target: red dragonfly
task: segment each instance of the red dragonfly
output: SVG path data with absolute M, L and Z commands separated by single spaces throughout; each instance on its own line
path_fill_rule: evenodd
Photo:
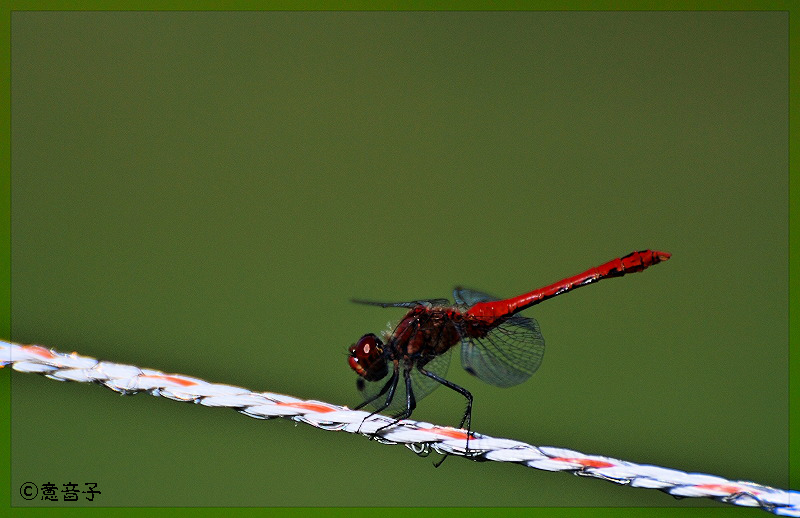
M 544 351 L 544 342 L 538 323 L 532 318 L 520 316 L 519 312 L 548 299 L 600 280 L 637 272 L 670 258 L 667 252 L 646 250 L 631 253 L 545 287 L 512 298 L 499 300 L 487 294 L 459 287 L 454 289 L 455 306 L 446 299 L 435 299 L 388 303 L 354 300 L 354 302 L 384 307 L 408 308 L 408 312 L 392 331 L 384 333 L 383 340 L 374 334 L 366 334 L 349 348 L 349 365 L 358 374 L 357 387 L 363 394 L 364 400 L 356 409 L 371 405 L 375 413 L 387 411 L 399 420 L 410 417 L 418 401 L 441 384 L 466 397 L 467 406 L 459 427 L 470 426 L 473 397 L 469 391 L 444 378 L 455 345 L 461 343 L 461 364 L 466 371 L 495 386 L 509 387 L 527 380 L 540 366 Z

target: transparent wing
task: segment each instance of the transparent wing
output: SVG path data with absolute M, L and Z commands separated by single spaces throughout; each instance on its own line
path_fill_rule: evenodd
M 423 375 L 416 370 L 416 366 L 412 366 L 410 373 L 411 377 L 412 390 L 416 401 L 419 401 L 441 385 L 436 381 Z M 404 366 L 400 362 L 397 387 L 391 403 L 382 413 L 392 416 L 400 415 L 406 408 L 406 388 L 403 373 Z M 452 348 L 442 354 L 434 357 L 424 365 L 426 369 L 442 377 L 446 375 L 451 360 Z M 361 393 L 363 400 L 367 400 L 379 393 L 391 377 L 392 369 L 390 365 L 390 372 L 384 379 L 374 382 L 364 382 L 364 389 Z M 386 402 L 386 393 L 368 405 L 373 410 L 380 408 Z
M 502 300 L 486 293 L 462 287 L 456 287 L 453 291 L 453 296 L 456 304 L 469 307 L 474 305 L 480 302 Z
M 449 299 L 426 299 L 404 302 L 383 302 L 369 301 L 357 299 L 352 299 L 352 302 L 360 304 L 377 306 L 385 308 L 389 307 L 412 308 L 419 305 L 432 306 L 445 306 L 449 305 Z
M 461 352 L 462 367 L 468 372 L 486 382 L 499 387 L 508 387 L 521 383 L 534 374 L 541 364 L 544 352 L 544 341 L 538 323 L 532 318 L 514 315 L 490 330 L 485 337 L 477 338 L 462 331 Z M 455 303 L 465 306 L 471 306 L 479 302 L 500 300 L 488 294 L 463 288 L 455 288 L 454 293 Z

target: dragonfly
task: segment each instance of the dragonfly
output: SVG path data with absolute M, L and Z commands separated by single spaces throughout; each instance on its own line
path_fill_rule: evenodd
M 394 328 L 383 333 L 383 338 L 371 333 L 365 334 L 349 348 L 348 364 L 358 376 L 356 385 L 364 400 L 355 409 L 369 405 L 375 410 L 371 415 L 386 411 L 398 422 L 411 416 L 418 401 L 440 386 L 445 386 L 463 396 L 468 404 L 458 427 L 471 429 L 473 397 L 469 391 L 445 378 L 453 350 L 460 344 L 461 364 L 467 372 L 490 384 L 500 387 L 509 387 L 522 383 L 534 374 L 541 364 L 544 352 L 544 340 L 537 320 L 517 314 L 544 301 L 601 280 L 642 271 L 651 266 L 669 259 L 672 255 L 663 251 L 645 250 L 631 253 L 544 287 L 512 298 L 500 299 L 479 291 L 458 287 L 453 290 L 454 305 L 447 299 L 429 299 L 404 302 L 378 302 L 359 300 L 353 302 L 386 308 L 402 308 L 408 311 Z

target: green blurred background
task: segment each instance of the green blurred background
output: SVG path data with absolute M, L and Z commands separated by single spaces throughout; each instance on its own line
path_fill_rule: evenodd
M 452 364 L 449 378 L 473 391 L 476 432 L 787 488 L 788 14 L 777 12 L 370 12 L 115 12 L 13 12 L 12 17 L 12 340 L 243 386 L 353 406 L 358 400 L 345 349 L 364 332 L 378 332 L 403 311 L 352 305 L 350 297 L 386 300 L 443 297 L 458 283 L 506 296 L 515 295 L 640 248 L 671 251 L 673 259 L 642 274 L 606 282 L 554 300 L 526 313 L 539 319 L 548 345 L 543 366 L 529 382 L 507 390 L 487 386 Z M 672 499 L 660 493 L 500 464 L 451 459 L 437 470 L 407 450 L 279 420 L 264 422 L 217 410 L 144 396 L 122 398 L 109 390 L 15 373 L 12 385 L 12 488 L 26 482 L 97 482 L 105 506 L 687 506 L 720 504 Z M 451 391 L 439 390 L 423 401 L 413 418 L 444 424 L 457 424 L 463 401 Z M 15 493 L 13 505 L 29 505 Z

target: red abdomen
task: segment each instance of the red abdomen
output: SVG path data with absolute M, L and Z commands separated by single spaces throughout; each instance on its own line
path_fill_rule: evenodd
M 481 302 L 472 306 L 467 312 L 467 317 L 474 317 L 489 325 L 494 324 L 497 319 L 505 318 L 527 308 L 546 300 L 577 288 L 606 278 L 619 277 L 629 273 L 639 272 L 657 263 L 668 260 L 671 255 L 667 252 L 644 250 L 629 254 L 621 258 L 617 258 L 579 274 L 562 280 L 547 286 L 516 297 L 499 301 Z

